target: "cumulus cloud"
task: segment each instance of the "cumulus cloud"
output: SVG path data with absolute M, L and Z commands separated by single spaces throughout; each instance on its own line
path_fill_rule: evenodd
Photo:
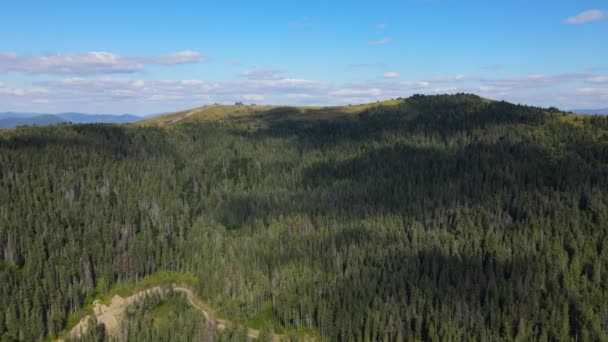
M 389 37 L 385 37 L 377 40 L 368 41 L 368 44 L 371 45 L 382 45 L 390 43 L 394 40 L 393 39 Z
M 281 90 L 280 91 L 288 90 L 290 91 L 303 90 L 326 91 L 329 87 L 326 83 L 322 82 L 303 79 L 287 78 L 282 79 L 266 80 L 251 80 L 240 82 L 228 82 L 222 83 L 226 86 L 235 87 L 239 87 L 242 89 L 261 89 L 271 91 Z
M 123 56 L 107 52 L 90 52 L 66 54 L 56 54 L 35 56 L 19 55 L 13 52 L 0 52 L 0 72 L 19 72 L 31 74 L 85 75 L 123 73 L 133 73 L 143 70 L 146 65 L 169 65 L 204 62 L 208 58 L 195 51 L 186 50 L 167 55 L 155 56 Z
M 399 84 L 401 85 L 408 89 L 420 89 L 427 88 L 431 86 L 431 83 L 427 81 L 404 81 Z
M 22 88 L 18 87 L 14 88 L 9 87 L 6 83 L 0 81 L 0 95 L 9 95 L 23 97 L 23 96 L 39 94 L 48 94 L 49 90 L 45 88 L 40 87 Z
M 149 64 L 167 65 L 197 63 L 209 60 L 208 58 L 195 51 L 188 50 L 179 51 L 168 55 L 161 56 L 141 57 L 131 57 L 136 60 L 139 59 L 144 63 Z
M 589 74 L 576 73 L 568 74 L 550 75 L 550 76 L 538 74 L 539 75 L 532 75 L 513 77 L 494 79 L 482 79 L 481 83 L 485 85 L 505 88 L 518 89 L 545 87 L 553 86 L 559 83 L 564 83 L 582 80 L 589 77 Z
M 390 79 L 394 78 L 398 78 L 399 76 L 398 72 L 390 71 L 384 74 L 384 78 Z
M 571 17 L 565 19 L 564 22 L 570 24 L 583 24 L 603 19 L 605 16 L 605 11 L 594 9 L 596 10 L 591 10 L 585 11 L 575 16 Z
M 453 83 L 464 82 L 473 81 L 477 80 L 477 78 L 473 76 L 465 75 L 458 75 L 454 76 L 444 76 L 432 78 L 428 81 L 435 83 Z
M 287 93 L 285 96 L 286 98 L 291 99 L 308 99 L 313 98 L 313 95 L 306 93 Z
M 273 80 L 282 79 L 281 75 L 285 72 L 281 70 L 268 69 L 264 68 L 256 68 L 258 69 L 249 70 L 245 71 L 242 75 L 244 77 L 251 80 Z
M 565 94 L 570 101 L 577 104 L 577 108 L 585 107 L 590 108 L 605 108 L 608 100 L 608 87 L 582 87 L 584 88 L 579 88 L 574 92 L 570 92 Z M 570 105 L 570 108 L 574 108 L 574 106 Z
M 199 79 L 159 80 L 102 76 L 92 77 L 77 76 L 45 81 L 36 81 L 27 87 L 22 86 L 0 85 L 0 101 L 6 111 L 15 108 L 31 111 L 77 111 L 150 113 L 171 111 L 195 107 L 212 103 L 232 103 L 239 101 L 284 105 L 339 105 L 372 102 L 397 97 L 407 97 L 416 93 L 429 94 L 466 92 L 475 93 L 492 99 L 547 106 L 561 104 L 566 108 L 604 106 L 608 97 L 605 76 L 585 74 L 532 75 L 502 78 L 482 78 L 465 75 L 446 76 L 407 80 L 377 78 L 371 81 L 342 84 L 334 84 L 309 79 L 280 77 L 276 72 L 262 72 L 258 71 L 232 81 L 211 82 Z
M 18 96 L 22 99 L 21 103 L 29 103 L 31 108 L 47 112 L 51 107 L 38 108 L 34 104 L 41 104 L 40 99 L 50 99 L 58 106 L 57 111 L 82 111 L 129 112 L 140 113 L 166 111 L 195 107 L 211 103 L 231 103 L 238 101 L 265 102 L 279 104 L 306 104 L 310 101 L 317 103 L 330 103 L 327 97 L 331 87 L 327 83 L 310 80 L 292 78 L 211 82 L 196 79 L 178 80 L 146 80 L 126 78 L 106 77 L 85 78 L 81 77 L 68 77 L 61 79 L 35 82 L 33 89 L 0 87 L 0 103 L 3 103 L 5 108 L 16 107 Z

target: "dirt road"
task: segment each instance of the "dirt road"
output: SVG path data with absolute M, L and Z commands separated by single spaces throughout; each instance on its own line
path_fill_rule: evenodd
M 140 302 L 147 296 L 154 295 L 158 295 L 164 298 L 171 291 L 184 293 L 189 303 L 203 314 L 208 322 L 212 323 L 219 332 L 237 326 L 228 320 L 218 319 L 214 310 L 207 305 L 195 294 L 193 290 L 182 284 L 172 284 L 164 286 L 156 286 L 139 292 L 125 298 L 115 294 L 109 305 L 105 305 L 99 300 L 94 301 L 93 306 L 94 315 L 99 325 L 103 323 L 106 329 L 106 333 L 111 337 L 119 337 L 120 331 L 120 325 L 125 311 L 129 306 Z M 89 320 L 93 315 L 87 315 L 75 326 L 70 331 L 66 337 L 77 338 L 86 333 L 89 328 Z M 247 336 L 253 339 L 258 339 L 260 334 L 259 330 L 248 328 Z M 281 341 L 282 335 L 275 334 L 272 341 Z

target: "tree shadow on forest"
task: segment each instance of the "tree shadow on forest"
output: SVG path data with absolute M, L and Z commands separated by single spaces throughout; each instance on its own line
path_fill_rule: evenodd
M 460 95 L 456 96 L 438 95 L 436 96 L 413 96 L 396 105 L 386 106 L 380 104 L 369 108 L 358 114 L 350 114 L 339 107 L 332 107 L 316 110 L 322 114 L 301 113 L 295 108 L 276 108 L 260 114 L 256 117 L 265 122 L 267 126 L 253 132 L 235 131 L 234 134 L 245 135 L 254 139 L 265 139 L 271 137 L 296 137 L 303 148 L 329 147 L 345 141 L 357 142 L 381 139 L 384 134 L 399 132 L 413 135 L 417 133 L 450 135 L 487 127 L 519 124 L 540 125 L 546 122 L 552 115 L 541 108 L 510 104 L 506 102 L 487 101 L 474 95 Z M 322 119 L 325 115 L 329 119 Z M 311 117 L 316 119 L 306 119 Z
M 539 338 L 542 329 L 552 339 L 562 338 L 563 330 L 555 329 L 553 307 L 537 307 L 537 299 L 557 301 L 568 307 L 567 331 L 573 337 L 582 335 L 583 329 L 600 340 L 605 334 L 596 323 L 587 321 L 581 308 L 592 304 L 587 300 L 564 289 L 565 275 L 557 269 L 549 270 L 546 265 L 537 261 L 539 256 L 530 254 L 500 254 L 490 245 L 472 255 L 450 246 L 434 246 L 433 238 L 420 240 L 409 233 L 401 233 L 397 239 L 394 231 L 354 225 L 334 232 L 329 236 L 314 242 L 314 252 L 305 249 L 288 248 L 264 250 L 262 258 L 273 272 L 274 296 L 274 301 L 280 311 L 281 301 L 294 304 L 293 294 L 299 294 L 296 300 L 302 308 L 310 308 L 310 303 L 325 304 L 329 311 L 318 308 L 312 309 L 313 324 L 325 334 L 339 336 L 338 340 L 352 340 L 354 336 L 342 333 L 365 331 L 366 321 L 373 311 L 375 319 L 394 324 L 385 326 L 389 340 L 396 340 L 398 327 L 404 336 L 406 331 L 425 340 L 431 339 L 431 334 L 439 331 L 442 324 L 455 324 L 461 331 L 480 338 L 494 332 L 492 339 L 511 339 L 522 333 L 521 327 L 529 327 L 528 333 L 538 334 L 529 338 Z M 313 272 L 304 277 L 289 273 L 290 265 L 309 265 Z M 335 317 L 342 317 L 342 322 L 349 322 L 350 328 L 346 330 L 328 331 Z M 282 321 L 283 326 L 292 326 L 303 320 Z M 593 274 L 585 272 L 580 277 L 592 278 Z M 442 315 L 429 318 L 430 311 Z M 380 334 L 370 340 L 386 339 Z M 294 235 L 289 238 L 307 238 Z
M 349 330 L 326 331 L 342 340 L 350 340 L 360 332 L 364 332 L 367 318 L 373 311 L 375 318 L 387 323 L 383 332 L 379 332 L 370 340 L 379 340 L 388 335 L 388 340 L 396 340 L 397 330 L 401 330 L 402 337 L 407 332 L 424 340 L 431 340 L 444 323 L 459 327 L 460 333 L 466 332 L 475 337 L 488 336 L 481 333 L 481 329 L 497 334 L 491 339 L 510 339 L 516 337 L 521 323 L 537 335 L 542 328 L 552 338 L 563 338 L 551 323 L 554 314 L 550 308 L 538 310 L 535 300 L 539 298 L 558 298 L 567 304 L 570 316 L 568 323 L 571 336 L 579 336 L 584 328 L 600 339 L 603 335 L 601 329 L 586 321 L 580 309 L 581 299 L 564 293 L 561 284 L 563 275 L 556 274 L 549 279 L 532 256 L 515 255 L 511 260 L 503 260 L 494 253 L 486 251 L 481 255 L 449 255 L 437 250 L 410 250 L 402 245 L 398 246 L 394 243 L 381 246 L 384 252 L 367 254 L 364 264 L 350 270 L 347 266 L 318 279 L 302 279 L 306 284 L 290 282 L 285 285 L 309 289 L 318 296 L 315 301 L 330 304 L 332 312 L 326 317 L 321 316 L 317 309 L 314 326 L 327 328 L 332 317 L 343 317 L 350 326 Z M 296 289 L 285 288 L 277 296 L 284 294 L 287 302 L 291 293 L 299 293 Z M 339 248 L 343 254 L 348 244 Z M 429 316 L 430 311 L 440 315 L 433 317 Z M 291 325 L 296 322 L 281 322 L 285 325 Z M 346 243 L 357 243 L 360 241 L 346 241 Z M 299 300 L 311 300 L 307 297 Z
M 262 140 L 279 137 L 292 138 L 302 151 L 318 151 L 322 153 L 344 143 L 353 147 L 366 145 L 363 151 L 350 158 L 337 161 L 328 159 L 306 168 L 303 172 L 300 186 L 289 199 L 277 202 L 247 194 L 232 197 L 224 206 L 224 211 L 234 218 L 229 225 L 236 227 L 250 220 L 272 216 L 306 213 L 311 215 L 322 214 L 345 217 L 361 217 L 380 213 L 411 214 L 458 205 L 470 206 L 501 198 L 514 221 L 526 218 L 526 209 L 515 201 L 519 195 L 541 191 L 575 191 L 607 183 L 607 168 L 591 165 L 599 160 L 608 164 L 608 147 L 595 143 L 578 128 L 563 124 L 574 133 L 564 135 L 565 139 L 554 145 L 541 146 L 530 136 L 513 134 L 524 125 L 529 127 L 558 122 L 552 113 L 539 108 L 487 101 L 472 95 L 454 96 L 413 96 L 397 106 L 371 108 L 349 119 L 321 121 L 297 120 L 269 120 L 267 128 L 251 131 L 235 131 L 234 134 L 244 135 L 253 140 Z M 402 136 L 437 134 L 448 136 L 480 129 L 482 136 L 451 147 L 447 145 L 409 145 L 403 142 L 389 143 L 384 136 L 388 133 L 397 133 Z M 495 137 L 483 137 L 485 127 L 502 127 Z M 283 110 L 277 107 L 270 118 L 280 117 Z M 377 141 L 382 147 L 370 150 L 370 141 Z M 547 127 L 549 134 L 558 134 Z
M 250 195 L 238 196 L 227 202 L 224 209 L 237 215 L 235 226 L 255 220 L 298 215 L 325 216 L 354 223 L 360 218 L 394 214 L 419 220 L 426 231 L 438 228 L 452 229 L 459 224 L 453 220 L 439 222 L 433 218 L 433 210 L 450 210 L 456 207 L 469 208 L 487 203 L 495 210 L 504 212 L 511 222 L 524 222 L 530 217 L 541 217 L 547 213 L 531 213 L 540 206 L 530 201 L 538 194 L 547 192 L 575 194 L 572 204 L 586 211 L 585 191 L 593 187 L 608 188 L 608 147 L 590 140 L 576 127 L 568 127 L 572 131 L 557 143 L 537 142 L 533 139 L 515 139 L 510 135 L 448 147 L 411 145 L 401 143 L 366 151 L 340 161 L 324 160 L 304 169 L 299 190 L 285 201 L 268 203 L 267 199 Z M 416 249 L 409 242 L 392 240 L 390 234 L 356 226 L 351 229 L 335 231 L 327 240 L 314 244 L 319 264 L 313 263 L 314 271 L 322 273 L 322 278 L 304 279 L 307 283 L 287 282 L 288 286 L 314 289 L 314 294 L 325 300 L 340 299 L 335 310 L 341 313 L 367 313 L 370 307 L 382 311 L 368 291 L 372 288 L 382 299 L 380 304 L 403 301 L 419 310 L 417 319 L 422 319 L 424 308 L 419 308 L 416 298 L 429 298 L 427 304 L 441 311 L 443 304 L 450 310 L 457 324 L 466 329 L 489 327 L 500 334 L 493 339 L 514 338 L 521 319 L 537 319 L 525 322 L 537 333 L 544 323 L 549 325 L 553 313 L 537 311 L 535 298 L 563 298 L 563 275 L 558 272 L 549 276 L 542 263 L 536 262 L 537 255 L 516 255 L 503 259 L 486 247 L 479 255 L 449 254 L 437 249 Z M 328 149 L 338 144 L 382 139 L 385 133 L 413 134 L 423 133 L 452 135 L 492 126 L 543 125 L 552 121 L 551 114 L 539 109 L 494 102 L 464 114 L 450 111 L 453 106 L 446 104 L 437 108 L 405 108 L 385 112 L 369 110 L 352 120 L 324 121 L 271 121 L 267 128 L 245 134 L 254 139 L 293 137 L 301 149 Z M 592 336 L 603 337 L 602 332 L 584 320 L 579 297 L 564 298 L 568 306 L 569 334 L 576 337 L 584 329 L 595 331 Z M 271 269 L 309 260 L 311 251 L 284 248 L 277 258 L 277 250 L 268 251 L 264 258 Z M 350 270 L 344 260 L 359 257 L 345 255 L 352 245 L 356 251 L 371 246 L 380 250 L 367 254 L 360 268 Z M 325 260 L 337 260 L 332 250 L 340 251 L 343 263 L 336 269 L 320 263 Z M 510 321 L 505 327 L 490 321 L 497 309 Z M 405 331 L 416 329 L 413 317 L 402 317 Z M 318 319 L 314 326 L 321 327 L 337 315 Z M 430 328 L 423 326 L 418 338 L 429 339 Z M 353 330 L 363 330 L 365 321 L 353 321 Z M 544 317 L 524 317 L 522 312 L 533 312 Z M 299 291 L 295 288 L 283 291 L 287 297 Z M 342 341 L 352 337 L 335 332 Z M 564 337 L 549 333 L 550 339 Z M 560 133 L 548 130 L 547 135 Z M 299 238 L 294 229 L 293 238 Z M 288 302 L 294 298 L 283 298 Z
M 585 153 L 579 153 L 580 147 L 570 147 L 561 155 L 554 155 L 548 150 L 528 143 L 503 141 L 495 143 L 476 143 L 461 147 L 445 149 L 402 145 L 377 149 L 346 160 L 336 162 L 323 161 L 303 170 L 301 185 L 288 198 L 273 202 L 266 198 L 250 194 L 233 197 L 224 205 L 224 213 L 230 217 L 228 225 L 235 228 L 252 220 L 305 213 L 312 216 L 325 215 L 344 218 L 363 217 L 381 214 L 413 215 L 424 222 L 425 226 L 434 227 L 433 219 L 429 217 L 433 210 L 457 207 L 469 207 L 498 200 L 502 210 L 506 211 L 513 221 L 526 220 L 531 209 L 519 200 L 522 196 L 547 191 L 578 193 L 593 186 L 608 184 L 608 169 L 594 167 L 589 159 L 602 153 L 600 145 L 593 148 L 585 147 Z
M 462 332 L 482 328 L 498 332 L 489 339 L 511 339 L 517 336 L 521 320 L 536 333 L 550 324 L 554 313 L 537 308 L 537 300 L 563 300 L 568 310 L 568 334 L 581 336 L 582 329 L 594 331 L 591 336 L 602 337 L 602 332 L 585 320 L 581 308 L 588 301 L 565 291 L 562 271 L 549 272 L 536 255 L 503 255 L 486 246 L 477 255 L 464 253 L 462 248 L 429 246 L 432 242 L 415 243 L 403 237 L 395 239 L 390 230 L 374 229 L 356 223 L 361 219 L 389 214 L 419 222 L 430 237 L 434 229 L 456 230 L 460 222 L 449 215 L 452 209 L 483 206 L 494 214 L 504 214 L 507 222 L 525 222 L 532 217 L 546 217 L 541 204 L 534 201 L 541 194 L 574 194 L 571 205 L 578 205 L 580 210 L 587 210 L 584 192 L 593 187 L 608 188 L 608 145 L 597 144 L 576 127 L 566 125 L 557 129 L 570 129 L 568 133 L 551 128 L 537 133 L 558 134 L 560 140 L 519 136 L 513 133 L 519 126 L 560 125 L 552 114 L 540 109 L 499 102 L 470 104 L 467 99 L 455 105 L 449 101 L 435 104 L 416 99 L 396 109 L 370 109 L 355 117 L 331 121 L 283 120 L 278 110 L 266 128 L 251 132 L 234 132 L 253 139 L 292 138 L 301 150 L 317 150 L 322 153 L 338 144 L 364 143 L 372 140 L 383 141 L 386 134 L 414 135 L 422 134 L 451 136 L 489 127 L 504 127 L 503 135 L 490 139 L 472 139 L 452 147 L 448 144 L 417 145 L 400 142 L 370 149 L 336 161 L 328 158 L 304 169 L 297 189 L 289 197 L 274 201 L 256 194 L 237 195 L 226 202 L 221 210 L 232 216 L 231 224 L 234 229 L 257 220 L 304 215 L 329 218 L 344 223 L 320 242 L 315 234 L 310 239 L 295 226 L 278 235 L 270 245 L 278 247 L 263 252 L 262 258 L 271 271 L 287 269 L 286 275 L 293 265 L 307 265 L 315 275 L 286 280 L 284 289 L 277 294 L 279 301 L 290 303 L 292 312 L 312 302 L 327 301 L 332 312 L 321 318 L 321 309 L 314 310 L 314 325 L 322 330 L 339 317 L 353 325 L 351 331 L 363 331 L 370 308 L 380 315 L 397 307 L 416 310 L 407 317 L 400 311 L 404 331 L 420 329 L 416 337 L 430 341 L 432 330 L 428 323 L 416 324 L 431 312 L 448 314 L 434 319 L 452 319 Z M 334 330 L 330 335 L 340 340 L 351 340 L 352 336 Z M 490 231 L 505 224 L 489 222 L 482 228 Z M 550 339 L 564 338 L 556 330 L 548 333 Z M 309 248 L 288 248 L 290 240 L 295 246 L 315 246 Z M 298 322 L 280 322 L 287 327 Z M 371 340 L 381 340 L 384 336 L 373 336 Z M 440 210 L 439 219 L 433 215 L 435 210 Z M 434 321 L 435 329 L 444 322 Z M 387 340 L 397 340 L 392 334 Z M 348 260 L 356 260 L 351 267 Z

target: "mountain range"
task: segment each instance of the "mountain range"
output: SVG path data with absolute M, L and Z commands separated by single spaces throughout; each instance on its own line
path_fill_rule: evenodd
M 574 109 L 570 111 L 577 114 L 590 115 L 607 115 L 608 113 L 608 108 L 601 108 L 599 109 Z
M 78 124 L 97 123 L 131 123 L 139 121 L 145 118 L 153 117 L 161 114 L 154 114 L 146 116 L 140 116 L 129 114 L 114 115 L 110 114 L 87 114 L 71 112 L 55 114 L 22 112 L 5 112 L 0 114 L 0 129 L 13 128 L 22 125 L 44 125 L 64 123 L 74 123 Z

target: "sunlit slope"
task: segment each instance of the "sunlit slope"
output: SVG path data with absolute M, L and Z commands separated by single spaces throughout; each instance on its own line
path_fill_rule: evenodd
M 349 118 L 354 118 L 359 114 L 375 108 L 387 109 L 391 107 L 401 106 L 402 110 L 410 112 L 424 112 L 428 115 L 429 108 L 417 108 L 416 101 L 404 98 L 400 98 L 371 103 L 345 106 L 281 106 L 259 105 L 211 105 L 177 112 L 144 120 L 133 124 L 139 126 L 161 126 L 169 127 L 177 124 L 214 121 L 227 121 L 250 124 L 259 124 L 264 125 L 270 122 L 286 120 L 333 120 Z M 559 112 L 560 116 L 559 120 L 574 125 L 581 125 L 585 116 L 562 112 Z M 476 106 L 488 106 L 497 102 L 474 95 L 465 97 L 472 109 Z
M 177 112 L 140 121 L 135 125 L 146 126 L 170 126 L 176 124 L 191 122 L 216 121 L 234 121 L 243 122 L 261 120 L 280 120 L 284 119 L 295 120 L 303 119 L 306 120 L 313 120 L 336 119 L 350 116 L 354 114 L 358 114 L 368 109 L 378 106 L 395 106 L 404 100 L 389 100 L 380 102 L 365 104 L 346 106 L 331 106 L 327 107 L 309 106 L 298 107 L 288 106 L 244 105 L 239 106 L 233 105 L 215 105 L 196 108 Z
M 270 110 L 272 106 L 244 106 L 222 105 L 211 105 L 177 112 L 152 118 L 138 122 L 137 125 L 148 126 L 162 126 L 171 125 L 179 123 L 191 122 L 210 121 L 232 119 L 236 119 L 240 117 L 250 116 L 262 112 Z

